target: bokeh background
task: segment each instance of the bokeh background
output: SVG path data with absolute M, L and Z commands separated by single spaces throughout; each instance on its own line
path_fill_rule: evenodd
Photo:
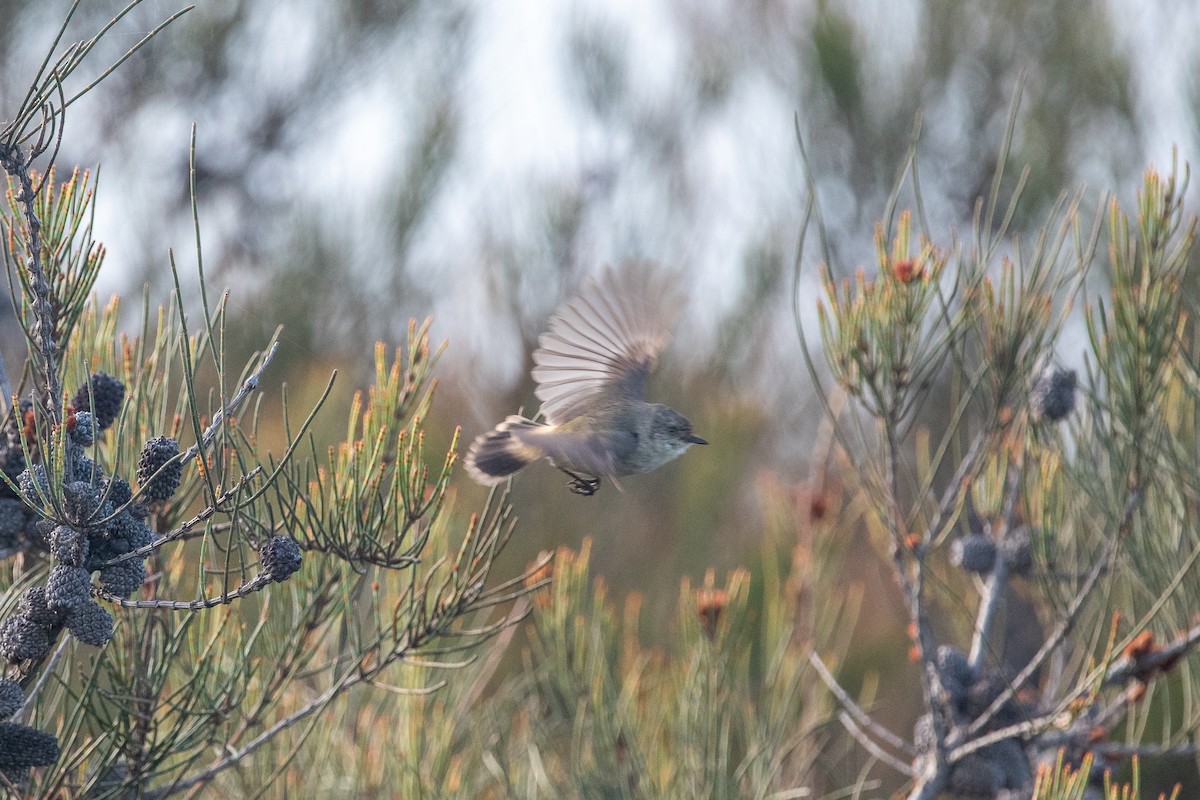
M 1032 168 L 1016 230 L 1028 238 L 1061 191 L 1086 187 L 1084 209 L 1094 209 L 1105 191 L 1130 201 L 1144 167 L 1200 153 L 1200 6 L 1185 0 L 1135 4 L 1112 0 L 851 0 L 823 2 L 770 0 L 377 0 L 203 0 L 69 112 L 59 164 L 101 167 L 95 236 L 109 247 L 99 292 L 164 301 L 172 286 L 166 253 L 175 249 L 187 292 L 197 287 L 187 165 L 190 128 L 197 124 L 197 196 L 208 284 L 230 290 L 230 329 L 235 348 L 251 353 L 281 324 L 283 349 L 265 383 L 269 392 L 287 382 L 292 404 L 315 398 L 332 369 L 339 369 L 338 389 L 319 435 L 332 442 L 352 389 L 366 384 L 373 341 L 401 343 L 410 318 L 434 317 L 434 338 L 446 342 L 429 446 L 445 448 L 461 425 L 460 447 L 508 413 L 537 408 L 528 371 L 537 336 L 556 306 L 605 263 L 635 257 L 681 267 L 691 284 L 689 309 L 652 385 L 652 396 L 680 408 L 712 444 L 653 474 L 583 499 L 567 492 L 562 476 L 544 465 L 519 477 L 512 498 L 521 526 L 507 558 L 514 572 L 541 550 L 594 537 L 593 562 L 615 593 L 642 592 L 651 636 L 668 625 L 681 578 L 753 563 L 759 556 L 758 485 L 765 480 L 795 487 L 797 502 L 806 502 L 814 471 L 831 465 L 792 316 L 794 257 L 806 190 L 795 130 L 804 136 L 836 271 L 872 262 L 872 235 L 922 115 L 918 153 L 923 203 L 935 237 L 946 248 L 970 228 L 976 200 L 989 189 L 1017 85 L 1024 89 L 1012 147 L 1013 169 Z M 68 4 L 0 0 L 0 117 L 15 109 Z M 903 668 L 903 620 L 892 609 L 887 565 L 864 557 L 849 577 L 879 588 L 861 629 L 862 661 L 878 669 Z M 145 0 L 101 43 L 95 64 L 118 57 L 179 4 Z M 118 10 L 115 3 L 85 0 L 68 28 L 67 40 L 89 35 Z M 810 248 L 799 284 L 802 324 L 813 324 L 817 262 Z M 454 491 L 469 505 L 485 494 L 462 475 Z M 1065 337 L 1058 357 L 1076 360 L 1085 343 Z

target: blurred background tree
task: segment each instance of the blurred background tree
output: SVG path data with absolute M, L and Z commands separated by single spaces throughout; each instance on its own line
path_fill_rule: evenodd
M 103 165 L 95 231 L 112 253 L 100 290 L 169 292 L 162 253 L 192 240 L 185 147 L 191 122 L 199 122 L 198 196 L 213 283 L 232 286 L 230 358 L 237 364 L 282 323 L 284 347 L 267 384 L 286 378 L 297 402 L 318 396 L 333 365 L 362 385 L 370 378 L 361 343 L 402 338 L 409 317 L 434 316 L 433 340 L 451 342 L 439 369 L 442 388 L 427 425 L 434 446 L 446 445 L 457 422 L 469 437 L 520 405 L 533 410 L 528 358 L 552 308 L 599 264 L 635 255 L 685 267 L 693 278 L 691 310 L 657 377 L 656 396 L 685 411 L 715 448 L 583 505 L 549 469 L 523 476 L 512 492 L 522 528 L 509 553 L 514 571 L 541 549 L 595 539 L 590 561 L 618 597 L 635 588 L 645 593 L 644 627 L 658 635 L 672 626 L 680 577 L 699 583 L 706 569 L 758 564 L 764 519 L 757 482 L 772 475 L 807 503 L 809 467 L 829 454 L 813 444 L 820 419 L 792 328 L 790 278 L 804 182 L 791 126 L 794 113 L 807 142 L 835 270 L 873 262 L 871 231 L 883 212 L 921 111 L 922 200 L 935 237 L 967 228 L 999 157 L 1008 103 L 1019 78 L 1027 89 L 1012 145 L 1012 163 L 1032 167 L 1014 232 L 1031 234 L 1064 186 L 1134 187 L 1145 163 L 1166 161 L 1171 142 L 1188 158 L 1197 151 L 1196 46 L 1187 33 L 1200 27 L 1196 9 L 1180 1 L 1148 12 L 1098 0 L 1030 2 L 716 2 L 489 4 L 464 2 L 266 2 L 206 1 L 128 62 L 104 91 L 80 102 L 59 162 Z M 0 98 L 19 97 L 62 11 L 58 7 L 0 1 Z M 911 675 L 881 659 L 902 636 L 889 581 L 871 559 L 850 559 L 847 577 L 885 585 L 859 631 L 867 645 L 857 658 L 912 685 Z M 176 6 L 150 0 L 106 46 L 120 52 Z M 1084 327 L 1068 322 L 1056 347 L 1066 363 L 1078 363 Z M 91 31 L 112 13 L 105 4 L 85 3 L 73 24 Z M 460 478 L 449 490 L 480 501 L 483 492 Z M 946 410 L 929 406 L 920 421 L 936 431 Z M 332 442 L 342 432 L 317 427 L 318 442 Z M 911 716 L 912 705 L 896 702 L 896 719 Z M 801 290 L 819 290 L 814 271 Z M 1001 193 L 1016 188 L 1013 169 Z
M 966 227 L 994 169 L 1008 100 L 1021 74 L 1027 89 L 1012 161 L 1033 166 L 1017 231 L 1039 218 L 1063 185 L 1129 186 L 1141 168 L 1177 142 L 1186 158 L 1197 129 L 1188 83 L 1159 80 L 1166 74 L 1187 75 L 1198 54 L 1180 35 L 1197 13 L 1185 5 L 1148 15 L 1083 0 L 1008 4 L 937 2 L 873 3 L 659 3 L 627 8 L 592 2 L 493 6 L 463 2 L 263 3 L 205 2 L 165 34 L 164 45 L 131 58 L 105 97 L 85 98 L 77 113 L 93 121 L 65 142 L 65 163 L 103 163 L 103 181 L 120 189 L 101 194 L 97 225 L 115 257 L 102 291 L 150 284 L 166 291 L 160 253 L 190 236 L 184 144 L 191 121 L 199 122 L 199 201 L 210 243 L 210 275 L 245 298 L 231 308 L 235 326 L 254 342 L 270 327 L 256 309 L 280 308 L 290 344 L 289 378 L 345 362 L 359 342 L 399 337 L 411 316 L 435 316 L 434 338 L 453 342 L 440 371 L 448 396 L 436 414 L 445 427 L 462 420 L 469 434 L 532 399 L 527 359 L 551 309 L 600 263 L 636 256 L 686 267 L 693 278 L 693 305 L 660 384 L 726 446 L 721 463 L 687 464 L 604 506 L 587 524 L 607 544 L 595 554 L 597 567 L 611 573 L 635 551 L 696 577 L 711 560 L 732 565 L 756 548 L 743 522 L 755 506 L 746 488 L 758 468 L 800 473 L 817 418 L 805 376 L 777 365 L 798 363 L 786 289 L 802 183 L 790 123 L 794 112 L 808 141 L 834 262 L 850 267 L 870 260 L 870 234 L 890 191 L 918 110 L 923 111 L 923 196 L 937 236 Z M 26 74 L 56 16 L 50 7 L 11 2 L 0 48 L 0 82 Z M 517 499 L 538 498 L 525 515 L 530 550 L 561 543 L 564 526 L 583 534 L 573 503 L 547 477 L 518 484 Z M 172 5 L 156 0 L 133 12 L 147 28 Z M 105 11 L 90 3 L 80 8 L 77 25 L 100 22 Z M 124 32 L 107 44 L 122 49 L 137 35 Z

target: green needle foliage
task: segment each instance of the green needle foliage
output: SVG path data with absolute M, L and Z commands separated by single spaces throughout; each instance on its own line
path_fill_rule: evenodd
M 1010 186 L 1005 176 L 1016 103 L 991 189 L 965 242 L 935 243 L 924 215 L 915 146 L 908 159 L 914 210 L 895 213 L 899 187 L 875 232 L 876 264 L 847 281 L 825 252 L 818 348 L 805 341 L 809 371 L 824 403 L 839 468 L 853 481 L 843 496 L 823 486 L 799 504 L 794 490 L 767 479 L 757 487 L 764 539 L 757 567 L 681 585 L 672 631 L 647 644 L 638 594 L 617 603 L 590 573 L 590 546 L 544 555 L 516 577 L 491 574 L 515 526 L 503 491 L 472 512 L 458 509 L 453 488 L 457 432 L 445 453 L 425 453 L 438 349 L 429 342 L 429 323 L 411 323 L 403 348 L 376 347 L 374 384 L 351 401 L 341 443 L 319 447 L 312 426 L 335 381 L 312 409 L 262 394 L 259 384 L 282 345 L 278 333 L 242 365 L 228 359 L 226 297 L 209 297 L 197 220 L 198 311 L 189 311 L 173 254 L 174 295 L 163 308 L 143 301 L 137 330 L 126 333 L 120 299 L 102 306 L 92 293 L 105 250 L 91 238 L 95 183 L 87 171 L 60 182 L 53 167 L 67 109 L 163 27 L 87 80 L 78 76 L 103 36 L 138 4 L 136 0 L 93 37 L 58 49 L 76 4 L 0 139 L 7 191 L 0 207 L 0 247 L 26 352 L 18 370 L 0 369 L 0 657 L 0 784 L 13 795 L 41 797 L 298 796 L 720 798 L 860 797 L 898 787 L 911 800 L 951 797 L 1008 800 L 1134 800 L 1140 793 L 1136 759 L 1196 754 L 1200 711 L 1193 598 L 1200 593 L 1200 381 L 1193 327 L 1182 295 L 1197 225 L 1183 210 L 1187 170 L 1148 171 L 1135 210 L 1108 202 L 1088 221 L 1079 196 L 1060 196 L 1032 241 L 1013 235 L 1029 171 Z M 863 587 L 846 584 L 848 528 L 863 526 L 897 582 L 922 716 L 901 736 L 871 715 L 897 704 L 850 664 Z M 855 784 L 844 786 L 850 746 L 868 756 Z M 1105 291 L 1088 295 L 1097 263 L 1107 270 Z M 846 36 L 831 27 L 818 47 L 831 53 Z M 1112 771 L 1133 760 L 1132 783 L 1114 785 Z M 1086 351 L 1063 352 L 1073 328 Z M 1056 357 L 1078 355 L 1078 371 L 1056 365 Z M 285 443 L 274 451 L 262 442 L 281 429 Z M 529 617 L 521 646 L 514 623 Z
M 59 183 L 51 170 L 35 200 L 35 215 L 41 222 L 42 245 L 47 252 L 46 275 L 55 312 L 55 340 L 62 341 L 70 339 L 103 263 L 105 247 L 92 239 L 94 182 L 89 172 L 76 169 L 67 181 Z M 17 257 L 10 248 L 2 248 L 6 273 L 19 280 L 19 298 L 14 294 L 15 307 L 21 308 L 26 319 L 24 328 L 32 327 L 27 299 L 34 295 L 28 271 L 20 268 Z M 6 240 L 20 232 L 10 227 L 9 221 L 22 217 L 11 184 L 5 198 L 7 206 L 3 225 L 0 229 Z
M 1092 771 L 1093 756 L 1086 755 L 1077 770 L 1059 760 L 1052 769 L 1047 769 L 1039 773 L 1034 792 L 1034 800 L 1086 800 L 1091 796 L 1103 800 L 1138 800 L 1142 799 L 1136 756 L 1131 783 L 1119 785 L 1106 778 L 1101 792 L 1094 781 L 1089 781 L 1089 775 Z M 1177 787 L 1169 796 L 1160 793 L 1157 800 L 1178 800 L 1181 790 Z
M 254 796 L 285 785 L 308 738 L 362 687 L 380 685 L 399 674 L 416 693 L 434 690 L 476 647 L 517 621 L 507 610 L 527 589 L 522 574 L 506 582 L 492 579 L 492 565 L 514 529 L 503 493 L 495 493 L 473 514 L 456 510 L 447 492 L 458 439 L 429 466 L 422 432 L 435 387 L 431 375 L 439 351 L 429 344 L 428 323 L 410 326 L 407 346 L 392 357 L 378 345 L 375 384 L 352 404 L 343 444 L 318 449 L 310 431 L 321 404 L 297 416 L 284 395 L 277 404 L 261 396 L 258 383 L 281 345 L 275 338 L 241 367 L 226 361 L 225 296 L 210 304 L 196 227 L 201 313 L 188 314 L 172 255 L 176 291 L 169 306 L 153 308 L 145 301 L 136 333 L 123 332 L 120 299 L 101 306 L 92 292 L 105 250 L 91 238 L 94 183 L 86 172 L 59 183 L 54 171 L 37 172 L 33 160 L 53 152 L 71 96 L 63 89 L 103 31 L 43 70 L 15 119 L 0 130 L 0 162 L 9 177 L 0 223 L 13 308 L 28 346 L 20 371 L 1 370 L 3 425 L 0 441 L 0 530 L 5 561 L 0 569 L 0 648 L 9 665 L 0 686 L 5 723 L 0 735 L 0 783 L 20 796 L 159 797 L 196 794 L 212 787 Z M 259 442 L 265 424 L 286 433 L 283 451 L 275 454 Z
M 642 642 L 640 594 L 614 604 L 603 581 L 589 579 L 590 541 L 577 553 L 562 547 L 533 581 L 554 580 L 533 599 L 528 646 L 523 650 L 521 667 L 471 713 L 470 736 L 460 747 L 476 756 L 459 778 L 457 796 L 491 798 L 678 798 L 776 798 L 805 796 L 829 729 L 830 707 L 808 653 L 815 647 L 840 657 L 861 603 L 861 587 L 837 587 L 843 544 L 832 534 L 836 520 L 815 521 L 797 511 L 783 486 L 763 485 L 760 497 L 766 522 L 761 566 L 756 575 L 736 569 L 720 584 L 711 571 L 700 586 L 682 582 L 673 635 L 648 646 Z
M 1031 244 L 1008 235 L 1028 173 L 1022 174 L 1005 205 L 999 201 L 1005 166 L 1002 157 L 990 196 L 978 205 L 972 243 L 938 248 L 924 232 L 911 244 L 922 207 L 915 148 L 908 163 L 917 213 L 903 212 L 878 227 L 878 271 L 840 280 L 826 258 L 819 330 L 828 371 L 820 370 L 806 341 L 812 379 L 836 383 L 827 396 L 853 399 L 844 414 L 832 399 L 826 404 L 850 469 L 869 507 L 877 545 L 886 553 L 903 596 L 925 714 L 916 724 L 910 752 L 886 762 L 905 777 L 910 800 L 944 797 L 1029 798 L 1075 798 L 1133 796 L 1137 788 L 1103 789 L 1104 772 L 1132 756 L 1195 755 L 1199 689 L 1192 651 L 1200 638 L 1192 601 L 1200 590 L 1196 423 L 1200 407 L 1192 326 L 1182 294 L 1198 223 L 1182 211 L 1188 170 L 1147 171 L 1135 211 L 1127 214 L 1115 200 L 1104 203 L 1089 224 L 1077 198 L 1061 197 Z M 878 759 L 880 750 L 903 751 L 877 728 L 847 725 L 847 732 Z M 1088 274 L 1098 263 L 1107 267 L 1108 292 L 1087 296 Z M 1083 358 L 1083 377 L 1054 363 L 1059 355 Z M 1070 352 L 1070 329 L 1086 329 L 1085 352 Z

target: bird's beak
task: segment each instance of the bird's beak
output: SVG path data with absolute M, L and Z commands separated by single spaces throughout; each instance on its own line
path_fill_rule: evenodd
M 705 440 L 695 435 L 690 435 L 684 440 L 691 444 L 706 445 L 709 443 Z

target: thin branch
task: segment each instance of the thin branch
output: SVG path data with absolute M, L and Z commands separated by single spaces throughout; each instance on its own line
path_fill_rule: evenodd
M 237 589 L 211 598 L 193 601 L 151 600 L 130 600 L 101 589 L 94 590 L 98 597 L 119 606 L 127 608 L 148 608 L 181 611 L 197 611 L 231 603 L 236 600 L 264 589 L 274 580 L 266 573 L 259 573 Z
M 974 735 L 984 728 L 1000 710 L 1031 678 L 1049 656 L 1062 642 L 1078 621 L 1081 610 L 1102 575 L 1106 573 L 1115 549 L 1115 540 L 1112 540 L 1105 555 L 1097 561 L 1084 584 L 1076 594 L 1066 612 L 1038 651 L 984 712 L 974 720 L 968 730 L 968 735 Z
M 205 507 L 192 518 L 180 524 L 175 530 L 157 538 L 151 543 L 108 560 L 101 566 L 109 566 L 137 558 L 143 559 L 167 543 L 189 536 L 193 528 L 209 520 L 222 510 L 223 506 L 233 499 L 264 470 L 258 465 L 239 478 L 238 482 L 219 497 L 210 505 Z
M 448 621 L 434 614 L 418 630 L 411 632 L 393 648 L 388 658 L 369 671 L 363 671 L 357 663 L 349 667 L 346 673 L 317 698 L 290 715 L 278 721 L 241 748 L 231 752 L 194 775 L 180 780 L 148 796 L 158 799 L 173 794 L 187 791 L 208 782 L 222 771 L 236 765 L 285 730 L 326 707 L 341 694 L 359 684 L 368 682 L 390 664 L 405 658 L 406 654 L 420 647 L 428 639 L 440 634 Z M 510 625 L 513 618 L 511 614 L 499 622 L 498 626 Z
M 262 373 L 274 358 L 279 348 L 277 340 L 263 357 L 259 366 L 243 383 L 236 394 L 232 397 L 227 405 L 215 412 L 211 423 L 203 433 L 200 440 L 181 455 L 179 463 L 183 464 L 198 455 L 202 447 L 207 447 L 217 433 L 227 414 L 235 411 L 250 393 L 257 389 Z
M 994 716 L 1031 678 L 1053 651 L 1059 646 L 1078 621 L 1083 605 L 1094 590 L 1101 576 L 1108 572 L 1117 551 L 1118 543 L 1130 525 L 1141 498 L 1141 492 L 1135 487 L 1131 492 L 1125 504 L 1122 519 L 1118 527 L 1117 535 L 1109 538 L 1108 546 L 1091 570 L 1084 584 L 1076 594 L 1071 603 L 1052 633 L 1034 656 L 985 711 L 973 721 L 967 735 L 974 735 L 984 728 Z
M 1000 728 L 973 739 L 955 748 L 948 755 L 946 760 L 950 763 L 955 763 L 966 756 L 992 744 L 1012 738 L 1029 738 L 1038 734 L 1053 725 L 1058 716 L 1057 711 Z
M 872 756 L 908 777 L 915 777 L 916 773 L 911 765 L 898 759 L 880 748 L 858 725 L 855 720 L 846 710 L 838 711 L 838 718 L 848 733 L 860 743 Z
M 809 655 L 809 660 L 821 678 L 840 705 L 857 723 L 888 744 L 912 756 L 916 756 L 916 751 L 910 744 L 882 726 L 868 715 L 849 695 L 841 686 L 817 653 L 813 650 Z
M 64 109 L 79 99 L 94 88 L 167 27 L 181 17 L 193 10 L 195 6 L 189 5 L 175 12 L 163 20 L 132 46 L 98 76 L 68 99 L 63 105 Z M 125 12 L 140 4 L 141 0 L 133 0 L 122 14 L 115 18 L 91 39 L 86 44 L 89 50 L 107 31 L 119 21 Z
M 180 780 L 157 792 L 148 793 L 148 796 L 156 799 L 187 791 L 208 782 L 221 772 L 235 765 L 286 729 L 325 707 L 341 694 L 364 680 L 356 667 L 351 667 L 343 676 L 321 695 L 292 714 L 278 721 L 240 749 L 233 751 L 194 775 Z
M 1005 590 L 1008 584 L 1008 564 L 998 548 L 992 571 L 987 579 L 981 603 L 977 615 L 977 619 L 968 660 L 971 668 L 976 671 L 980 669 L 997 614 L 1003 603 Z M 1021 463 L 1009 462 L 1002 509 L 999 519 L 1001 530 L 996 538 L 997 546 L 1012 533 L 1013 526 L 1013 515 L 1020 487 Z

